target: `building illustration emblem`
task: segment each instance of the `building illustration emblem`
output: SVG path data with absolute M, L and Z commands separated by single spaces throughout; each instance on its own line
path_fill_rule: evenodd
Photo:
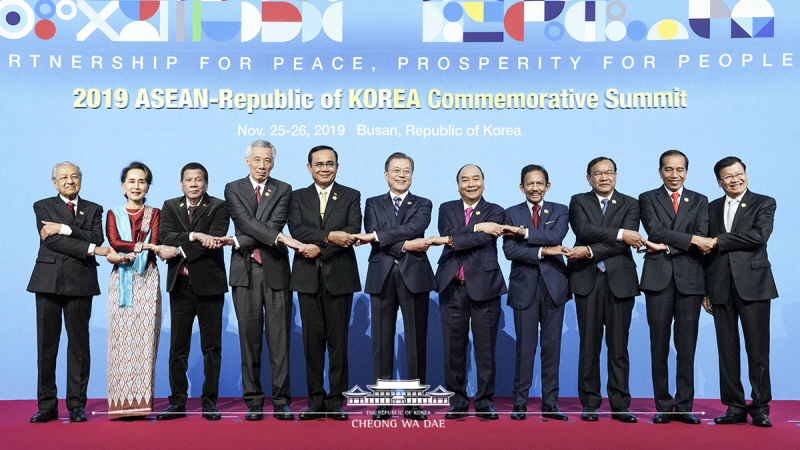
M 372 392 L 363 391 L 357 384 L 349 391 L 342 393 L 347 399 L 347 405 L 401 405 L 410 406 L 433 405 L 447 405 L 453 393 L 444 389 L 441 385 L 430 391 L 426 392 L 430 386 L 420 384 L 419 379 L 409 380 L 385 380 L 379 379 L 376 384 L 367 386 Z

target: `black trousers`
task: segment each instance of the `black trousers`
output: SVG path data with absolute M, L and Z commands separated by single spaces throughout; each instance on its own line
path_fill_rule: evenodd
M 702 297 L 698 295 L 683 295 L 677 289 L 673 278 L 664 290 L 659 292 L 645 291 L 647 316 L 650 333 L 651 369 L 656 411 L 663 412 L 692 412 L 694 395 L 694 364 Z M 670 351 L 671 328 L 674 328 L 674 344 L 676 351 L 676 391 L 674 399 L 669 390 L 668 360 Z
M 91 314 L 92 296 L 76 297 L 45 293 L 36 293 L 37 331 L 37 359 L 38 371 L 37 390 L 38 406 L 40 410 L 56 409 L 58 405 L 56 381 L 56 363 L 62 325 L 62 315 L 68 338 L 67 353 L 67 382 L 66 405 L 68 409 L 76 407 L 85 407 L 87 399 L 86 394 L 90 371 L 90 355 L 89 322 Z
M 751 416 L 760 413 L 770 414 L 769 402 L 772 398 L 769 366 L 770 340 L 770 314 L 771 300 L 745 301 L 739 296 L 732 281 L 729 303 L 723 304 L 713 304 L 713 308 L 720 368 L 720 396 L 722 403 L 728 407 L 728 411 L 737 414 L 748 412 Z M 741 377 L 739 321 L 742 327 L 748 364 L 748 373 L 751 386 L 751 402 L 746 404 Z
M 262 344 L 265 333 L 268 348 L 272 378 L 272 406 L 288 406 L 291 402 L 291 395 L 289 365 L 289 354 L 291 331 L 292 296 L 289 290 L 274 290 L 267 285 L 262 266 L 253 261 L 250 271 L 250 286 L 246 287 L 238 286 L 233 288 L 233 300 L 238 323 L 241 357 L 243 400 L 247 406 L 263 406 L 265 395 L 261 384 Z
M 501 306 L 499 297 L 484 301 L 473 301 L 469 296 L 466 288 L 452 281 L 441 293 L 439 298 L 444 342 L 444 372 L 446 389 L 455 393 L 450 399 L 450 405 L 459 408 L 466 408 L 470 405 L 467 393 L 467 351 L 470 329 L 472 330 L 475 361 L 477 372 L 477 388 L 474 398 L 475 408 L 493 407 L 493 397 L 495 388 L 496 370 L 495 353 Z
M 331 295 L 326 289 L 320 272 L 318 292 L 313 294 L 298 293 L 303 333 L 303 344 L 306 361 L 306 372 L 308 395 L 308 407 L 326 409 L 342 408 L 343 392 L 348 391 L 348 331 L 354 294 Z M 330 391 L 326 392 L 324 386 L 324 369 L 326 348 L 328 353 L 329 371 L 328 376 Z
M 533 375 L 534 363 L 537 345 L 541 345 L 541 371 L 542 405 L 558 406 L 559 384 L 559 374 L 562 331 L 565 305 L 556 306 L 548 292 L 543 281 L 540 276 L 534 295 L 534 299 L 525 310 L 513 310 L 516 338 L 516 359 L 513 398 L 514 405 L 527 405 Z
M 429 293 L 413 293 L 406 287 L 399 269 L 394 265 L 388 275 L 381 293 L 370 295 L 371 311 L 372 344 L 372 367 L 373 379 L 393 379 L 394 346 L 398 308 L 402 311 L 407 362 L 407 380 L 419 379 L 424 385 L 426 374 L 426 350 L 429 301 Z
M 224 294 L 201 296 L 195 293 L 187 276 L 178 275 L 174 288 L 170 295 L 171 333 L 169 360 L 169 376 L 171 392 L 169 399 L 170 404 L 185 406 L 188 395 L 188 381 L 186 375 L 191 344 L 193 324 L 196 316 L 199 326 L 201 351 L 203 355 L 204 381 L 202 388 L 201 401 L 202 406 L 212 406 L 217 403 L 221 362 L 221 341 Z
M 576 308 L 580 340 L 578 372 L 578 391 L 580 400 L 583 407 L 599 408 L 602 402 L 600 383 L 600 356 L 604 332 L 607 349 L 607 361 L 608 375 L 607 392 L 612 411 L 630 407 L 628 337 L 635 297 L 619 298 L 613 295 L 608 284 L 607 273 L 598 272 L 593 290 L 586 296 L 576 295 Z

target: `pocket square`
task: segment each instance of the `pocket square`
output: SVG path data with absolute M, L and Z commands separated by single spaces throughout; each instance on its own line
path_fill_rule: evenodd
M 545 225 L 548 224 L 554 223 L 556 221 L 548 221 L 550 222 L 546 222 Z

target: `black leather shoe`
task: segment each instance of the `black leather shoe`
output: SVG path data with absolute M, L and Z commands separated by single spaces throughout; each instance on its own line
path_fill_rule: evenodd
M 30 418 L 30 423 L 44 423 L 48 422 L 52 420 L 58 420 L 58 413 L 57 409 L 50 409 L 48 410 L 40 410 L 34 415 Z
M 215 405 L 202 406 L 202 416 L 207 420 L 212 421 L 216 421 L 221 419 L 221 415 Z
M 598 412 L 597 408 L 588 407 L 584 407 L 581 416 L 581 420 L 586 421 L 598 421 L 598 416 L 597 412 Z
M 612 419 L 620 421 L 624 423 L 637 423 L 637 418 L 631 414 L 629 408 L 624 408 L 616 411 L 612 411 Z
M 514 405 L 512 414 L 510 415 L 511 420 L 524 420 L 527 418 L 527 414 L 524 413 L 528 410 L 527 409 L 526 405 Z
M 70 422 L 86 422 L 87 418 L 84 412 L 84 407 L 75 407 L 70 409 L 70 413 L 69 418 Z
M 274 407 L 274 415 L 276 419 L 281 420 L 285 420 L 289 421 L 294 420 L 294 416 L 288 405 L 279 405 Z
M 670 414 L 662 413 L 658 413 L 654 415 L 652 422 L 656 424 L 664 424 L 669 423 L 671 419 Z
M 449 409 L 445 415 L 445 419 L 462 419 L 466 417 L 467 413 L 467 408 L 456 407 L 454 406 Z
M 427 420 L 427 415 L 425 411 L 419 406 L 406 406 L 404 409 L 404 418 L 414 420 Z
M 773 427 L 772 423 L 768 415 L 764 413 L 758 413 L 752 416 L 753 420 L 753 424 L 760 427 Z
M 742 423 L 747 423 L 747 416 L 744 414 L 736 414 L 732 412 L 727 412 L 722 416 L 717 417 L 713 420 L 715 424 L 726 425 Z
M 484 407 L 480 408 L 476 408 L 475 414 L 477 418 L 488 420 L 498 420 L 498 415 L 496 411 L 495 411 L 493 407 Z
M 263 407 L 259 405 L 260 406 L 248 406 L 248 412 L 244 418 L 247 421 L 258 421 L 263 419 Z
M 170 420 L 180 418 L 186 417 L 185 411 L 186 412 L 185 406 L 179 406 L 174 404 L 170 404 L 162 413 L 156 416 L 156 420 Z
M 299 415 L 299 420 L 309 420 L 324 419 L 326 414 L 325 415 L 325 410 L 321 407 L 310 407 L 303 411 Z
M 334 420 L 340 421 L 344 421 L 348 419 L 348 414 L 340 407 L 335 407 L 329 409 L 326 416 Z
M 387 420 L 392 417 L 392 413 L 390 408 L 386 406 L 379 406 L 373 414 L 373 420 Z
M 681 413 L 673 415 L 673 419 L 687 424 L 700 424 L 701 420 L 691 413 Z
M 549 419 L 559 420 L 563 421 L 567 421 L 570 419 L 565 415 L 564 415 L 556 405 L 544 404 L 546 405 L 542 405 L 542 417 Z

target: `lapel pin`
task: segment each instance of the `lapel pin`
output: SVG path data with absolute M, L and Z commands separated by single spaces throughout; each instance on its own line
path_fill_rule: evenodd
M 79 211 L 79 215 L 84 215 L 84 211 Z
M 407 203 L 408 205 L 412 205 L 412 201 L 408 201 Z
M 475 213 L 476 215 L 480 215 L 480 211 L 476 211 Z
M 180 203 L 179 205 L 180 207 L 184 207 L 186 205 L 184 203 Z
M 334 196 L 332 198 L 334 201 L 337 200 L 337 197 L 334 193 Z
M 685 197 L 684 196 L 684 201 L 687 202 L 689 202 L 689 198 Z
M 266 192 L 264 195 L 267 197 L 270 196 L 270 192 Z
M 546 208 L 544 211 L 545 214 L 549 214 L 549 212 Z
M 741 207 L 744 208 L 747 206 L 746 203 L 741 203 Z
M 206 204 L 201 205 L 204 207 L 205 207 L 209 206 Z
M 612 204 L 616 204 L 618 202 L 616 200 L 612 200 L 611 202 Z

